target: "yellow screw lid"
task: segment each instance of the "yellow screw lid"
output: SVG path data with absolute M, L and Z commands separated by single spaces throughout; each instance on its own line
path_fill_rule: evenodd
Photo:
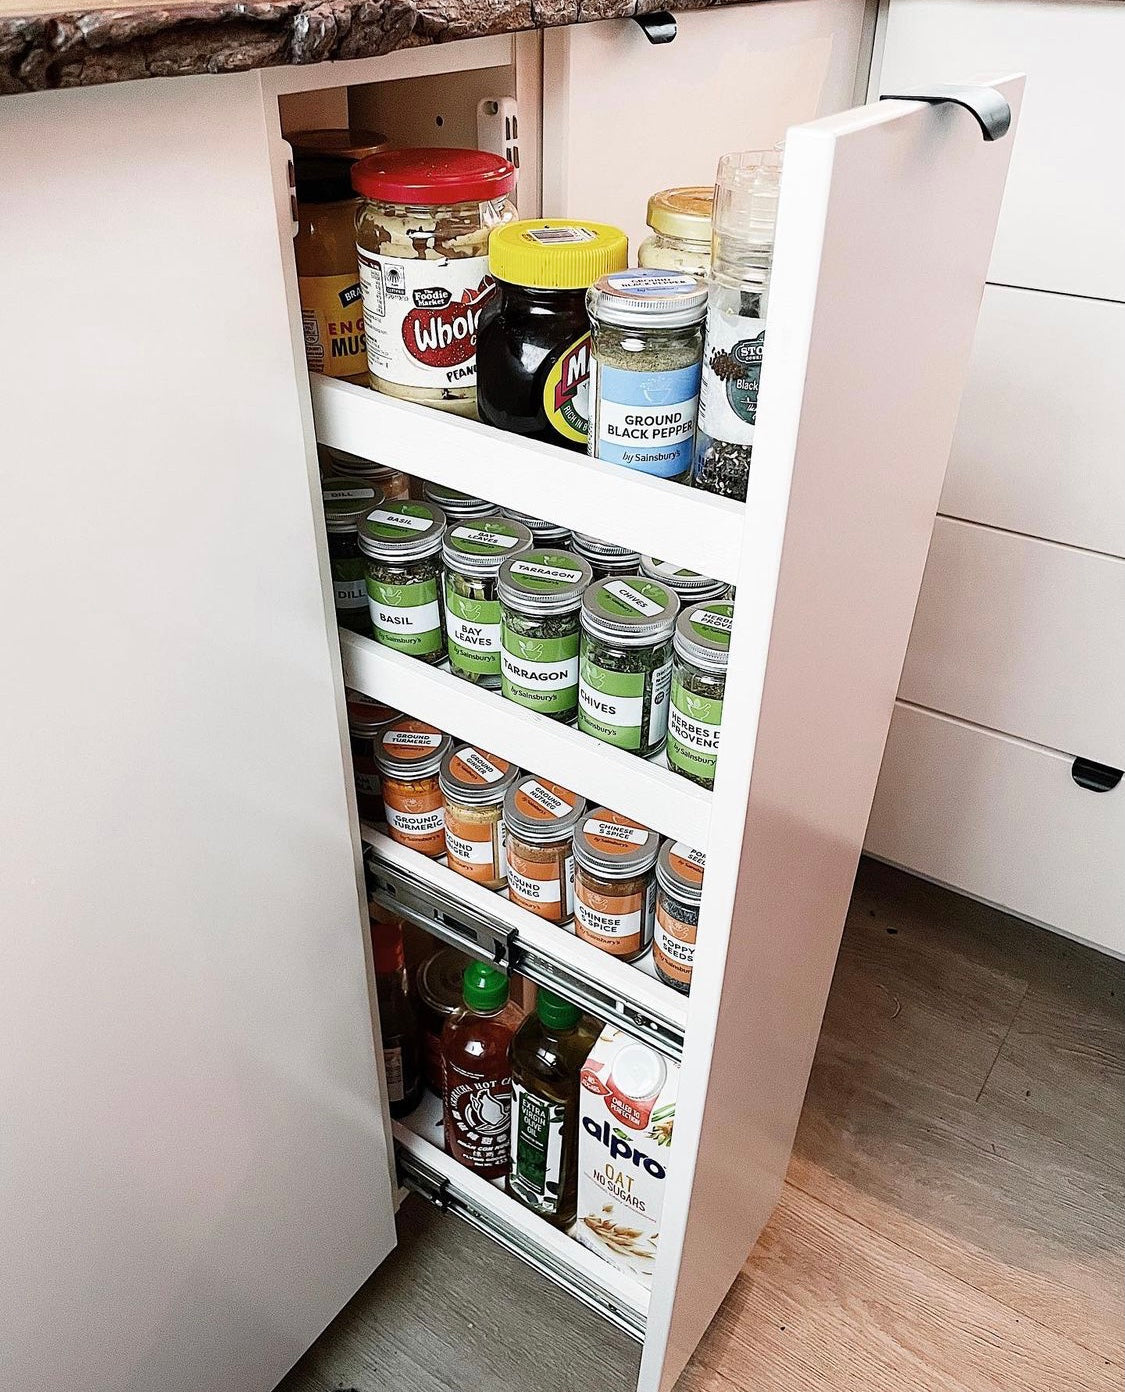
M 654 231 L 677 239 L 710 243 L 714 190 L 712 186 L 670 188 L 654 194 L 648 202 L 647 223 Z
M 603 275 L 625 269 L 628 264 L 628 240 L 626 234 L 617 228 L 601 223 L 545 218 L 514 222 L 493 230 L 489 240 L 489 268 L 492 275 L 508 283 L 539 289 L 586 289 Z

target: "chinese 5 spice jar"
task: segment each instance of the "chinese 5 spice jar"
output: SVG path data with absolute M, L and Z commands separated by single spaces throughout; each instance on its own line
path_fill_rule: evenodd
M 535 548 L 501 564 L 497 587 L 501 605 L 501 690 L 505 698 L 562 722 L 574 722 L 578 704 L 579 613 L 583 592 L 591 580 L 591 568 L 585 560 L 567 552 Z
M 445 658 L 445 637 L 439 594 L 442 570 L 440 555 L 446 522 L 443 512 L 435 505 L 407 499 L 390 501 L 370 512 L 359 528 L 359 547 L 366 557 L 366 586 L 374 636 L 378 642 L 435 665 Z
M 575 877 L 575 932 L 578 937 L 625 961 L 632 961 L 644 954 L 652 942 L 656 893 L 656 884 L 653 873 L 661 841 L 657 834 L 617 813 L 598 807 L 576 829 L 574 839 Z
M 442 550 L 444 566 L 444 598 L 450 668 L 455 675 L 489 688 L 501 686 L 501 607 L 497 591 L 497 577 L 503 561 L 532 548 L 531 532 L 524 526 L 501 515 L 468 520 L 449 527 L 444 536 Z
M 405 716 L 387 728 L 382 735 L 376 751 L 375 761 L 382 779 L 382 793 L 389 835 L 393 840 L 433 858 L 445 854 L 444 815 L 439 777 L 443 760 L 453 745 L 450 736 L 419 720 Z
M 507 835 L 508 895 L 513 902 L 535 914 L 557 923 L 569 923 L 574 911 L 574 876 L 573 843 L 574 829 L 587 807 L 583 798 L 555 783 L 529 775 L 506 792 L 503 816 Z
M 709 601 L 691 606 L 680 615 L 673 640 L 674 661 L 667 747 L 668 765 L 687 778 L 709 789 L 714 785 L 724 701 L 726 676 L 734 607 L 730 601 Z
M 684 995 L 690 992 L 695 954 L 699 913 L 705 866 L 705 854 L 669 838 L 662 844 L 656 866 L 657 894 L 653 948 L 653 965 L 659 978 Z
M 664 746 L 668 721 L 668 700 L 672 666 L 672 635 L 680 605 L 675 594 L 655 581 L 638 577 L 618 577 L 597 582 L 584 593 L 582 604 L 578 726 L 584 733 L 649 758 Z
M 440 786 L 444 804 L 445 846 L 448 866 L 458 873 L 493 890 L 504 889 L 507 879 L 503 806 L 507 791 L 519 776 L 519 770 L 505 760 L 472 746 L 467 745 L 447 752 L 440 770 Z

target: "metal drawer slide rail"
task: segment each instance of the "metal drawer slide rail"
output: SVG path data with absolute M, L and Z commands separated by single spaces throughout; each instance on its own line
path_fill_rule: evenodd
M 526 1233 L 509 1225 L 496 1215 L 479 1207 L 445 1178 L 401 1146 L 396 1145 L 396 1156 L 401 1184 L 435 1206 L 460 1218 L 566 1290 L 573 1296 L 634 1338 L 643 1343 L 645 1332 L 644 1320 L 637 1312 L 617 1303 L 602 1289 L 578 1271 L 561 1262 L 556 1255 L 541 1247 Z
M 514 972 L 561 995 L 601 1019 L 617 1025 L 677 1060 L 682 1056 L 683 1031 L 675 1022 L 660 1018 L 656 1013 L 623 999 L 598 982 L 592 981 L 520 941 L 519 932 L 484 912 L 464 904 L 399 867 L 382 862 L 369 850 L 365 856 L 370 878 L 370 898 L 448 944 L 486 960 L 492 961 L 509 975 Z

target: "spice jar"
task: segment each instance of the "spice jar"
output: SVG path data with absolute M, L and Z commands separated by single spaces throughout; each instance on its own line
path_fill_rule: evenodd
M 502 516 L 474 518 L 448 527 L 443 540 L 442 554 L 445 570 L 443 585 L 450 669 L 455 675 L 485 687 L 499 688 L 501 680 L 501 607 L 497 590 L 497 576 L 503 560 L 531 549 L 531 532 L 523 525 Z
M 366 587 L 366 562 L 359 548 L 358 527 L 365 517 L 384 502 L 382 495 L 366 481 L 353 477 L 329 476 L 322 480 L 322 498 L 337 621 L 339 626 L 370 637 L 372 630 Z
M 623 547 L 604 541 L 589 535 L 575 532 L 572 536 L 569 549 L 589 562 L 595 581 L 615 576 L 636 574 L 640 565 L 640 554 Z
M 444 947 L 435 952 L 420 965 L 415 981 L 420 1004 L 419 1021 L 422 1039 L 423 1072 L 426 1084 L 438 1097 L 442 1095 L 444 1070 L 441 1043 L 442 1032 L 449 1017 L 462 1005 L 462 982 L 464 971 L 472 959 L 452 947 Z
M 653 234 L 643 241 L 638 250 L 638 262 L 641 267 L 684 273 L 704 280 L 710 275 L 712 230 L 711 223 L 714 194 L 713 186 L 673 188 L 656 193 L 649 199 L 646 222 Z
M 530 515 L 511 508 L 501 508 L 503 515 L 519 522 L 530 530 L 535 548 L 552 548 L 558 550 L 569 549 L 573 535 L 570 530 L 553 522 Z
M 676 595 L 657 582 L 641 577 L 619 577 L 602 580 L 586 590 L 582 600 L 578 727 L 585 733 L 648 758 L 663 748 L 667 732 L 669 691 L 672 665 L 672 634 L 680 606 Z
M 382 392 L 472 417 L 476 416 L 476 351 L 479 314 L 494 286 L 488 271 L 488 240 L 492 229 L 516 218 L 511 198 L 517 173 L 507 159 L 481 151 L 458 149 L 411 149 L 387 152 L 360 161 L 351 170 L 352 185 L 365 201 L 356 216 L 356 234 L 371 386 Z
M 452 870 L 493 890 L 503 889 L 508 879 L 502 813 L 506 792 L 520 775 L 520 771 L 505 760 L 469 745 L 447 752 L 441 768 L 440 783 L 444 806 L 444 822 L 447 863 Z
M 491 502 L 443 485 L 426 481 L 421 489 L 423 498 L 441 508 L 449 524 L 467 518 L 484 517 L 497 512 L 496 506 Z
M 360 817 L 368 821 L 382 821 L 384 814 L 380 776 L 376 761 L 376 750 L 382 735 L 389 726 L 401 718 L 401 713 L 383 703 L 349 688 L 346 692 L 346 704 L 357 806 Z
M 501 691 L 507 699 L 560 721 L 572 723 L 576 717 L 578 698 L 579 614 L 583 592 L 592 579 L 588 562 L 565 551 L 534 549 L 501 564 L 496 588 L 501 602 Z
M 585 290 L 602 275 L 625 268 L 628 262 L 627 235 L 611 226 L 554 219 L 510 223 L 493 234 L 489 244 L 489 266 L 497 288 L 481 312 L 478 345 L 478 406 L 481 419 L 499 429 L 585 451 L 588 427 L 587 393 L 590 345 L 589 327 L 585 309 Z
M 698 403 L 703 323 L 707 298 L 706 286 L 691 276 L 643 269 L 607 275 L 590 288 L 587 300 L 593 348 L 590 382 L 591 419 L 588 449 L 595 457 L 664 478 L 680 478 L 690 471 Z
M 678 566 L 671 562 L 647 556 L 640 559 L 640 573 L 659 582 L 675 592 L 684 607 L 704 600 L 727 597 L 731 589 L 726 583 Z
M 705 865 L 705 854 L 669 838 L 662 844 L 656 866 L 657 894 L 653 948 L 653 965 L 659 979 L 683 994 L 690 993 Z
M 359 528 L 359 547 L 366 557 L 366 583 L 371 619 L 376 641 L 434 665 L 445 658 L 445 636 L 439 596 L 441 573 L 440 553 L 446 517 L 436 505 L 410 500 L 396 500 L 372 511 Z
M 668 766 L 707 789 L 714 785 L 721 727 L 730 637 L 735 606 L 729 601 L 708 601 L 685 610 L 678 619 L 673 641 L 674 656 L 667 747 Z
M 434 859 L 445 853 L 443 805 L 439 779 L 442 762 L 452 746 L 450 736 L 413 717 L 403 717 L 384 730 L 375 752 L 375 761 L 382 780 L 382 792 L 389 835 L 394 840 Z
M 348 377 L 363 373 L 367 363 L 362 301 L 354 239 L 354 220 L 358 201 L 350 184 L 351 163 L 344 159 L 298 156 L 293 163 L 297 211 L 297 231 L 294 241 L 306 358 L 310 370 L 332 377 Z
M 574 866 L 572 845 L 575 826 L 585 812 L 586 803 L 580 796 L 548 780 L 527 776 L 506 793 L 503 814 L 507 836 L 508 896 L 513 902 L 538 915 L 557 923 L 569 923 L 574 913 Z
M 591 812 L 574 833 L 575 876 L 575 932 L 578 937 L 623 960 L 631 962 L 645 953 L 652 941 L 656 892 L 654 873 L 660 839 L 656 833 L 615 812 L 600 807 Z
M 384 501 L 409 498 L 410 488 L 409 476 L 397 470 L 331 447 L 321 446 L 327 463 L 324 473 L 358 479 L 365 481 L 382 494 Z

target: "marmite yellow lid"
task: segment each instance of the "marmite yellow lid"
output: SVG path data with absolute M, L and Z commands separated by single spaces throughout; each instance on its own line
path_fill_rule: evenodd
M 626 234 L 617 228 L 600 223 L 546 218 L 513 222 L 493 230 L 489 240 L 489 268 L 492 275 L 508 283 L 539 289 L 586 289 L 603 275 L 625 269 L 628 264 L 628 240 Z

